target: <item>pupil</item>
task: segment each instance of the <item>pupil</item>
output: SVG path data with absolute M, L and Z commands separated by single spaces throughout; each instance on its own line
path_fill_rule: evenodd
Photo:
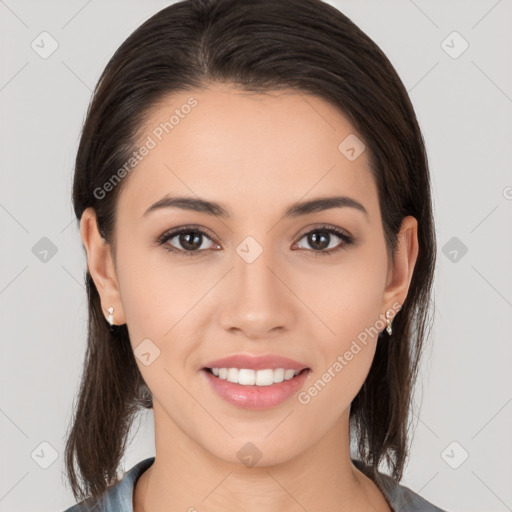
M 314 247 L 318 249 L 325 249 L 329 244 L 328 240 L 329 236 L 327 233 L 323 232 L 316 232 L 311 234 L 310 234 L 308 238 L 309 238 L 308 242 L 310 243 L 312 247 Z M 321 235 L 317 235 L 317 233 L 322 233 Z
M 180 234 L 180 242 L 183 247 L 189 250 L 197 250 L 199 246 L 200 248 L 200 243 L 202 235 L 199 233 L 192 234 L 188 233 L 184 234 Z M 193 245 L 197 243 L 197 246 Z

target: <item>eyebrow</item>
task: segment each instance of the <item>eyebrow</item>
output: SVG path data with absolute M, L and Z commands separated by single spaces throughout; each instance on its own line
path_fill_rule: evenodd
M 334 208 L 341 208 L 348 207 L 356 209 L 360 211 L 368 218 L 369 214 L 365 207 L 355 199 L 345 196 L 330 196 L 317 198 L 307 201 L 294 203 L 285 210 L 284 215 L 285 218 L 295 218 L 301 216 Z M 231 218 L 228 210 L 220 204 L 212 201 L 191 197 L 172 197 L 167 195 L 146 209 L 143 216 L 145 216 L 154 211 L 165 208 L 178 208 L 203 213 L 217 217 L 226 218 Z

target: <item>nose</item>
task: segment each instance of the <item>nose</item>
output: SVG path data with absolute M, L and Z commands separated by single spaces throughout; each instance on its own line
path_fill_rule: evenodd
M 222 327 L 227 331 L 237 334 L 242 334 L 251 339 L 267 339 L 286 331 L 290 330 L 299 313 L 300 303 L 289 288 L 286 274 L 273 258 L 270 250 L 264 250 L 255 261 L 249 263 L 236 253 L 234 260 L 234 265 L 225 284 L 224 292 L 227 296 L 223 302 L 223 308 L 220 316 Z

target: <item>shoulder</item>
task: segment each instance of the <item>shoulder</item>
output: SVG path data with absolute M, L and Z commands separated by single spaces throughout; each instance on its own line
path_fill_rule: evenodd
M 375 482 L 388 501 L 394 511 L 399 512 L 449 512 L 434 505 L 407 487 L 398 483 L 388 475 L 379 472 L 380 482 Z M 371 474 L 368 467 L 361 461 L 353 458 L 352 461 L 357 468 L 371 478 Z
M 151 466 L 154 461 L 155 457 L 150 457 L 138 463 L 125 473 L 121 480 L 107 489 L 101 496 L 95 499 L 85 499 L 62 512 L 133 512 L 133 493 L 136 482 L 143 472 Z
M 393 481 L 393 485 L 388 488 L 388 499 L 394 509 L 398 512 L 447 512 L 447 511 L 438 507 L 425 499 L 410 489 Z

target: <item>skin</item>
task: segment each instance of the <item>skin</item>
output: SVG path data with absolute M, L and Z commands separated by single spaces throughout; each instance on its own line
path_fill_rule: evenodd
M 356 130 L 338 109 L 314 96 L 281 91 L 263 95 L 243 92 L 228 85 L 211 84 L 208 88 L 172 95 L 152 112 L 140 136 L 140 141 L 193 95 L 199 103 L 128 175 L 118 202 L 115 251 L 99 236 L 93 209 L 85 210 L 81 220 L 81 235 L 87 251 L 88 266 L 98 290 L 106 318 L 112 304 L 115 324 L 127 324 L 133 349 L 148 337 L 161 353 L 148 367 L 135 358 L 154 399 L 156 462 L 139 478 L 134 491 L 134 512 L 212 511 L 286 511 L 392 510 L 377 486 L 351 464 L 349 449 L 349 412 L 351 403 L 364 382 L 375 353 L 378 336 L 370 336 L 360 352 L 306 405 L 294 396 L 270 410 L 250 411 L 230 405 L 213 392 L 200 370 L 210 360 L 237 353 L 278 354 L 306 363 L 312 371 L 302 389 L 307 389 L 348 349 L 361 331 L 375 325 L 393 305 L 405 302 L 418 251 L 416 218 L 405 217 L 399 235 L 399 246 L 393 261 L 388 262 L 376 187 L 369 169 L 368 150 L 351 162 L 338 149 L 339 143 Z M 167 230 L 190 224 L 205 229 L 212 235 L 197 242 L 203 254 L 185 258 L 167 251 L 153 242 Z M 223 204 L 231 218 L 221 219 L 197 212 L 168 207 L 143 217 L 144 210 L 167 194 L 206 198 Z M 290 219 L 282 218 L 286 208 L 296 201 L 331 195 L 346 195 L 364 204 L 369 216 L 351 207 L 335 208 Z M 340 228 L 354 236 L 355 244 L 327 257 L 303 235 L 323 224 Z M 240 257 L 235 249 L 249 235 L 261 245 L 263 253 L 251 264 Z M 245 467 L 236 454 L 247 442 L 253 443 L 263 455 L 253 467 Z M 333 234 L 325 252 L 345 242 Z M 178 236 L 165 243 L 185 252 Z

